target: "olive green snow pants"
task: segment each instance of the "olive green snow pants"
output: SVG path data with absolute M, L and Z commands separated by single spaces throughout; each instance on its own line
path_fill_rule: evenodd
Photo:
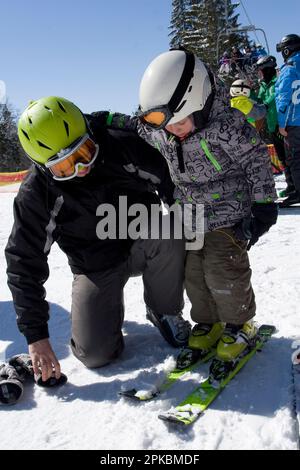
M 197 323 L 212 323 L 220 321 L 228 323 L 241 324 L 255 316 L 255 298 L 251 283 L 251 272 L 247 250 L 247 242 L 236 239 L 233 229 L 223 228 L 205 234 L 203 249 L 187 252 L 185 271 L 185 285 L 187 293 L 192 305 L 191 312 L 191 319 Z

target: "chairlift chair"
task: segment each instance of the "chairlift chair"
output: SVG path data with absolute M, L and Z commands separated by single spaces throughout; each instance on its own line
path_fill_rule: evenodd
M 224 27 L 218 34 L 217 39 L 217 45 L 216 52 L 217 56 L 216 58 L 218 64 L 220 59 L 219 54 L 219 49 L 221 37 L 227 36 L 228 38 L 231 34 L 236 33 L 244 33 L 260 31 L 264 36 L 265 43 L 266 49 L 268 54 L 270 54 L 269 44 L 268 43 L 265 31 L 261 28 L 258 28 L 254 25 L 248 25 L 239 27 L 235 28 Z M 239 68 L 239 72 L 240 78 L 248 78 L 248 75 L 251 74 L 252 70 L 247 70 L 246 72 Z

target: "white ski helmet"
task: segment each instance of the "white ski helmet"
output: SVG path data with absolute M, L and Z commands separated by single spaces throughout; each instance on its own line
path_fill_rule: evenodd
M 151 62 L 144 73 L 140 85 L 139 93 L 140 111 L 140 117 L 149 125 L 156 128 L 163 128 L 168 124 L 173 124 L 198 111 L 202 111 L 212 91 L 212 82 L 207 69 L 202 61 L 193 54 L 183 50 L 171 50 L 160 55 Z
M 230 93 L 231 97 L 241 96 L 245 96 L 249 97 L 250 95 L 251 88 L 247 82 L 248 81 L 240 79 L 233 82 L 230 88 Z

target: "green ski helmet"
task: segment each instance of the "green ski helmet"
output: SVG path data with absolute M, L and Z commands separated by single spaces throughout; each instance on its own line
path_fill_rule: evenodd
M 44 164 L 61 150 L 68 147 L 75 141 L 87 133 L 87 126 L 83 115 L 77 106 L 66 99 L 59 97 L 50 96 L 31 102 L 22 114 L 18 123 L 18 134 L 21 145 L 29 158 L 39 163 Z

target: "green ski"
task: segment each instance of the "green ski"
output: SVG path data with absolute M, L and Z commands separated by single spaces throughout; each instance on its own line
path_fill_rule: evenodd
M 232 379 L 259 349 L 260 350 L 275 331 L 275 327 L 270 325 L 262 325 L 259 329 L 254 344 L 248 352 L 235 363 L 232 369 L 224 373 L 221 373 L 218 380 L 211 376 L 211 375 L 196 388 L 177 406 L 158 416 L 162 420 L 183 425 L 190 425 L 205 411 Z M 216 371 L 219 362 L 219 371 L 225 369 L 226 364 L 215 358 L 212 365 Z
M 134 388 L 129 390 L 120 391 L 118 395 L 139 401 L 147 401 L 151 400 L 167 390 L 177 381 L 187 373 L 197 368 L 199 365 L 207 362 L 214 357 L 215 353 L 215 348 L 204 355 L 200 356 L 198 351 L 194 351 L 187 348 L 182 351 L 177 359 L 177 366 L 179 361 L 181 362 L 182 366 L 181 368 L 176 367 L 167 374 L 164 378 L 161 384 L 157 385 L 153 385 L 149 390 L 139 390 Z M 191 353 L 191 356 L 187 358 L 186 363 L 183 359 L 183 356 L 188 354 L 186 353 Z M 198 357 L 194 356 L 198 353 Z

